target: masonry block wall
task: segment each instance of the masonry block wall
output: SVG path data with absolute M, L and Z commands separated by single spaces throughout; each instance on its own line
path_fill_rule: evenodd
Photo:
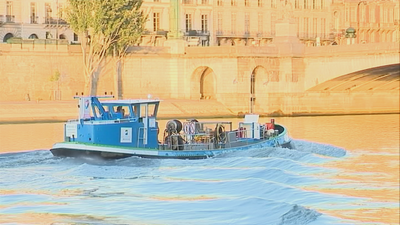
M 166 99 L 174 99 L 209 100 L 218 101 L 233 112 L 247 112 L 264 113 L 279 112 L 288 113 L 309 111 L 307 104 L 319 101 L 323 96 L 311 96 L 304 92 L 311 87 L 340 75 L 376 66 L 399 63 L 399 51 L 397 46 L 383 43 L 379 45 L 371 44 L 362 46 L 360 53 L 356 53 L 357 48 L 351 46 L 347 48 L 334 46 L 306 48 L 303 55 L 284 55 L 274 52 L 273 48 L 263 47 L 234 47 L 186 48 L 184 54 L 171 54 L 164 48 L 136 48 L 127 56 L 122 65 L 122 88 L 123 98 L 147 98 L 148 94 L 155 98 Z M 74 95 L 83 91 L 84 83 L 82 58 L 79 49 L 72 46 L 55 49 L 44 48 L 40 49 L 27 46 L 11 46 L 7 44 L 0 46 L 0 101 L 71 100 Z M 97 94 L 111 93 L 116 93 L 115 87 L 118 80 L 116 73 L 115 61 L 111 58 L 101 69 L 101 75 L 98 82 Z M 350 107 L 362 107 L 370 102 L 362 100 L 359 106 L 355 105 Z M 52 79 L 58 70 L 60 74 L 59 80 Z M 342 105 L 346 103 L 336 97 L 336 101 Z M 358 101 L 360 96 L 349 98 Z M 397 97 L 386 101 L 392 102 L 399 98 Z M 379 95 L 375 94 L 372 99 Z

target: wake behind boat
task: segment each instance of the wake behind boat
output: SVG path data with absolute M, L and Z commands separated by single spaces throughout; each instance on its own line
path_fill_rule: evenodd
M 243 151 L 251 148 L 274 147 L 280 146 L 290 148 L 290 139 L 285 127 L 276 123 L 272 118 L 270 123 L 259 124 L 259 115 L 252 114 L 245 115 L 244 121 L 237 124 L 238 128 L 233 130 L 231 121 L 200 121 L 193 119 L 182 122 L 176 119 L 168 121 L 161 135 L 163 139 L 159 140 L 160 130 L 158 125 L 157 116 L 160 100 L 146 99 L 118 100 L 99 100 L 100 97 L 93 96 L 85 97 L 78 97 L 79 118 L 67 121 L 64 126 L 64 142 L 55 143 L 50 150 L 54 156 L 79 157 L 123 158 L 133 156 L 153 158 L 202 159 L 233 151 Z

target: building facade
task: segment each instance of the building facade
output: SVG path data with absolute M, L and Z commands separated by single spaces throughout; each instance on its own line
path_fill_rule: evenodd
M 345 40 L 346 30 L 352 27 L 356 32 L 355 43 L 399 42 L 399 2 L 394 0 L 240 0 L 179 0 L 179 7 L 178 25 L 182 38 L 186 40 L 189 46 L 263 46 L 272 41 L 275 35 L 275 23 L 284 17 L 290 18 L 291 22 L 296 24 L 298 38 L 308 46 L 314 46 L 334 44 L 346 44 Z M 51 43 L 55 41 L 68 44 L 79 43 L 79 37 L 69 27 L 63 18 L 62 11 L 68 0 L 1 0 L 0 5 L 0 42 L 6 42 L 11 38 L 29 39 L 36 42 Z M 144 0 L 142 6 L 143 11 L 148 15 L 146 30 L 142 38 L 141 46 L 161 46 L 168 38 L 170 27 L 171 0 Z

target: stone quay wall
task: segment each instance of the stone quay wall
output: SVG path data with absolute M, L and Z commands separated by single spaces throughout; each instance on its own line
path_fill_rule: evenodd
M 115 62 L 110 60 L 102 68 L 97 87 L 98 94 L 117 93 L 118 86 L 124 98 L 147 98 L 149 93 L 154 98 L 169 100 L 173 106 L 160 111 L 160 115 L 169 116 L 205 115 L 216 116 L 235 116 L 251 112 L 267 116 L 272 115 L 310 115 L 376 113 L 399 113 L 399 90 L 382 91 L 334 93 L 327 92 L 315 93 L 307 93 L 307 88 L 335 77 L 335 70 L 339 71 L 336 76 L 367 68 L 399 62 L 399 51 L 389 43 L 385 45 L 369 45 L 357 54 L 354 46 L 335 48 L 336 46 L 310 48 L 299 45 L 286 45 L 282 48 L 277 44 L 261 48 L 251 47 L 231 47 L 185 48 L 181 55 L 174 53 L 170 47 L 135 47 L 123 63 L 121 83 L 118 85 Z M 55 104 L 60 101 L 69 101 L 78 93 L 82 92 L 84 84 L 83 69 L 80 46 L 67 45 L 63 46 L 34 46 L 15 44 L 2 44 L 0 48 L 0 102 L 36 102 L 51 101 Z M 201 91 L 211 88 L 211 99 L 199 100 Z M 250 94 L 252 73 L 255 78 L 255 93 Z M 60 78 L 57 82 L 52 78 L 59 71 Z M 208 105 L 212 106 L 206 111 L 200 110 Z M 210 75 L 207 81 L 202 80 L 206 74 Z

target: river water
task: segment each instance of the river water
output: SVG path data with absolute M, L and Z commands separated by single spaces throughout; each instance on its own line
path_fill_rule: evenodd
M 234 153 L 203 160 L 143 159 L 134 157 L 112 161 L 99 161 L 53 157 L 48 150 L 54 142 L 62 140 L 63 125 L 59 123 L 19 124 L 0 125 L 0 224 L 149 224 L 154 225 L 197 224 L 270 224 L 274 225 L 307 224 L 399 224 L 399 115 L 361 115 L 349 116 L 276 118 L 276 122 L 285 125 L 294 141 L 297 150 L 277 148 L 253 149 L 240 154 Z M 165 125 L 166 121 L 161 121 L 160 128 Z M 232 119 L 236 124 L 241 119 Z M 266 122 L 269 118 L 260 118 Z

